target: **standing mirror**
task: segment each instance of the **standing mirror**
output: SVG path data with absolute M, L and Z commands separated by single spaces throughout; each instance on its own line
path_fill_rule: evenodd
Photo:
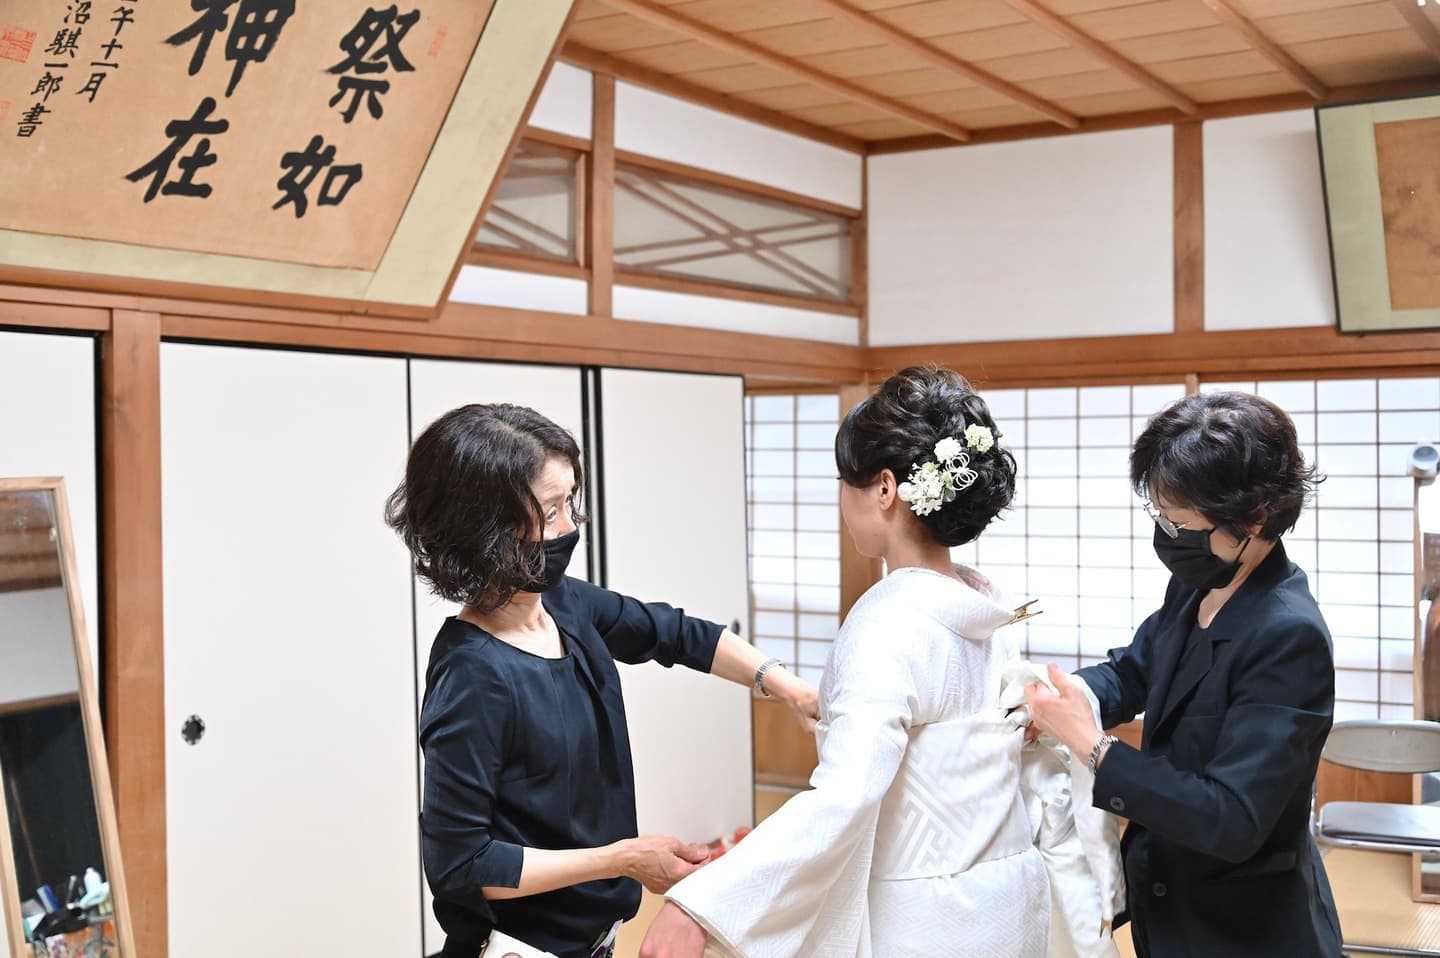
M 17 958 L 134 958 L 108 768 L 83 614 L 63 479 L 40 479 L 0 479 L 0 812 L 0 903 L 8 953 Z

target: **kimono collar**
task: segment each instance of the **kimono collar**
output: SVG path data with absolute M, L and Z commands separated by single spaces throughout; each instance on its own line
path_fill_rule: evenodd
M 932 570 L 916 567 L 901 567 L 890 572 L 885 581 L 893 588 L 904 592 L 906 600 L 916 609 L 956 634 L 969 639 L 987 639 L 997 629 L 1015 620 L 1017 613 L 955 578 Z

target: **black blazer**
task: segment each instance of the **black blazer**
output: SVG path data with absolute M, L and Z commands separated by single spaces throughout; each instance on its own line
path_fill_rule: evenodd
M 1129 648 L 1112 651 L 1107 662 L 1078 672 L 1098 698 L 1107 729 L 1145 713 L 1142 749 L 1114 743 L 1099 767 L 1094 790 L 1094 805 L 1130 819 L 1122 843 L 1126 874 L 1128 914 L 1141 958 L 1254 956 L 1338 958 L 1342 953 L 1339 922 L 1324 868 L 1308 827 L 1313 783 L 1333 714 L 1334 674 L 1331 638 L 1304 576 L 1279 544 L 1221 609 L 1180 671 L 1181 654 L 1193 631 L 1202 593 L 1172 578 L 1162 607 L 1142 624 Z

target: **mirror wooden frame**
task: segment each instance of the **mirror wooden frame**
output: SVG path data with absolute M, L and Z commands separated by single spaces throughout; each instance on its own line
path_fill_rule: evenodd
M 60 565 L 69 611 L 78 677 L 80 705 L 107 880 L 110 885 L 121 958 L 136 958 L 108 761 L 86 627 L 64 479 L 56 477 L 34 478 L 0 478 L 0 496 L 16 492 L 49 492 L 53 497 Z M 5 795 L 0 791 L 0 906 L 4 911 L 13 953 L 22 957 L 34 953 L 26 940 L 21 913 L 21 890 L 17 888 L 16 869 Z

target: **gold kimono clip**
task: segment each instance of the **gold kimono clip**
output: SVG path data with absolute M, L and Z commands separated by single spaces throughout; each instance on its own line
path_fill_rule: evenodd
M 1040 600 L 1033 598 L 1014 610 L 1014 614 L 1008 624 L 1013 624 L 1038 615 L 1043 613 L 1043 610 L 1030 611 L 1031 607 Z

